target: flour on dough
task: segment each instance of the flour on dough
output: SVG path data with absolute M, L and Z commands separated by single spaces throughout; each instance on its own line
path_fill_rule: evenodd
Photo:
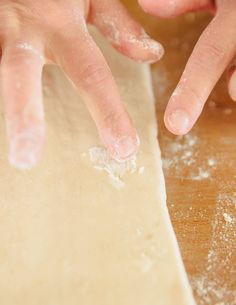
M 39 166 L 31 171 L 21 172 L 10 167 L 6 158 L 6 148 L 3 115 L 0 119 L 0 144 L 1 148 L 0 175 L 0 302 L 5 305 L 135 305 L 190 305 L 195 304 L 166 207 L 165 188 L 160 153 L 157 141 L 157 133 L 155 113 L 149 66 L 135 63 L 118 54 L 103 40 L 99 34 L 95 33 L 95 38 L 102 49 L 114 74 L 126 106 L 137 128 L 141 141 L 140 151 L 136 159 L 135 172 L 131 164 L 130 170 L 114 174 L 123 182 L 122 187 L 115 187 L 110 182 L 109 171 L 105 165 L 100 165 L 106 170 L 97 170 L 90 158 L 82 157 L 84 153 L 88 154 L 92 147 L 102 147 L 94 124 L 78 93 L 57 67 L 47 67 L 44 72 L 45 106 L 47 125 L 47 140 L 43 159 Z

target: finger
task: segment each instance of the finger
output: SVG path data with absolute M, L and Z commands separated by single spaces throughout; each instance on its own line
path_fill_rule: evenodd
M 9 143 L 9 160 L 12 165 L 20 169 L 28 169 L 36 165 L 41 155 L 44 139 L 44 127 L 41 82 L 41 78 L 43 63 L 43 58 L 39 52 L 33 45 L 20 41 L 3 45 L 3 51 L 1 63 L 1 79 L 2 91 L 5 107 L 5 115 L 8 139 Z
M 232 64 L 230 68 L 229 67 L 227 75 L 228 77 L 227 76 L 228 83 L 228 88 L 229 94 L 233 101 L 236 101 L 236 59 Z
M 118 0 L 91 0 L 91 8 L 89 17 L 89 21 L 97 27 L 102 33 L 112 44 L 115 48 L 128 57 L 138 61 L 151 62 L 159 60 L 164 55 L 164 50 L 161 44 L 153 40 L 145 33 L 143 28 L 131 17 L 123 5 Z
M 175 17 L 182 14 L 193 11 L 197 11 L 209 9 L 209 10 L 213 8 L 214 6 L 214 1 L 210 0 L 161 0 L 157 1 L 149 0 L 138 0 L 139 3 L 142 8 L 148 13 L 157 16 L 165 18 L 168 18 Z
M 118 161 L 124 161 L 128 159 L 137 152 L 139 144 L 138 138 L 134 127 L 125 109 L 110 70 L 101 52 L 87 31 L 80 34 L 76 33 L 76 37 L 73 38 L 73 45 L 67 41 L 66 43 L 59 43 L 56 49 L 60 56 L 58 62 L 68 76 L 79 89 L 82 97 L 86 104 L 97 126 L 101 139 L 114 159 Z
M 205 31 L 204 31 L 196 45 L 192 54 L 189 59 L 179 83 L 171 97 L 166 110 L 164 119 L 166 126 L 172 133 L 181 135 L 187 133 L 192 127 L 198 118 L 207 99 L 210 93 L 223 72 L 235 53 L 236 47 L 236 43 L 235 39 L 236 35 L 236 27 L 234 15 L 227 12 L 216 16 Z

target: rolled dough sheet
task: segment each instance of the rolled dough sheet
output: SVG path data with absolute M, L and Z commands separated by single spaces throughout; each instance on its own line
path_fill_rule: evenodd
M 46 149 L 42 162 L 37 168 L 30 171 L 20 172 L 10 167 L 6 159 L 6 148 L 3 119 L 2 114 L 0 141 L 1 152 L 0 169 L 0 303 L 6 305 L 163 305 L 195 305 L 167 211 L 164 181 L 158 144 L 154 102 L 148 66 L 134 63 L 119 55 L 97 34 L 97 39 L 103 50 L 114 74 L 127 107 L 137 127 L 141 140 L 141 149 L 136 161 L 121 168 L 107 159 L 99 141 L 95 126 L 75 89 L 56 67 L 47 67 L 44 76 L 45 109 L 47 120 L 47 138 Z

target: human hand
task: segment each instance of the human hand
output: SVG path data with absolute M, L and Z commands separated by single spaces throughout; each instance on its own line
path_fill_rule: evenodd
M 129 57 L 139 61 L 156 61 L 163 55 L 163 47 L 149 38 L 138 23 L 133 20 L 118 0 L 43 0 L 39 1 L 31 0 L 1 0 L 0 5 L 0 46 L 2 95 L 4 100 L 6 124 L 9 146 L 9 160 L 12 165 L 23 169 L 30 168 L 38 162 L 42 153 L 45 134 L 44 115 L 42 99 L 41 77 L 43 66 L 48 63 L 59 65 L 66 74 L 77 87 L 82 95 L 83 99 L 95 122 L 100 136 L 104 144 L 115 159 L 122 161 L 128 158 L 137 151 L 139 143 L 135 129 L 125 109 L 110 70 L 100 50 L 88 32 L 86 21 L 96 25 L 100 30 L 120 52 Z
M 232 99 L 236 102 L 236 62 L 232 61 L 236 53 L 236 0 L 218 0 L 214 1 L 210 0 L 139 0 L 140 4 L 146 12 L 158 16 L 167 18 L 176 16 L 190 11 L 201 10 L 209 10 L 215 14 L 213 19 L 201 35 L 189 59 L 179 82 L 169 101 L 166 109 L 164 118 L 166 127 L 173 133 L 179 135 L 185 134 L 192 128 L 199 116 L 210 93 L 224 71 L 227 67 L 228 90 Z M 230 61 L 232 63 L 229 68 Z

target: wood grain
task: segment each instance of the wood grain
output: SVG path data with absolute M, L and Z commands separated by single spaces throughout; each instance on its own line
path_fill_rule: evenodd
M 223 305 L 236 305 L 236 299 L 236 164 L 236 134 L 235 130 L 236 118 L 236 106 L 229 98 L 224 76 L 220 81 L 211 95 L 197 124 L 188 136 L 182 138 L 171 135 L 165 128 L 163 122 L 163 115 L 165 107 L 171 94 L 177 83 L 186 62 L 200 34 L 210 21 L 211 16 L 204 14 L 191 14 L 171 20 L 163 20 L 145 15 L 137 6 L 136 1 L 126 0 L 124 2 L 132 14 L 140 21 L 151 36 L 163 43 L 166 53 L 164 59 L 152 67 L 154 89 L 157 102 L 157 113 L 159 129 L 159 137 L 162 153 L 168 200 L 168 205 L 172 221 L 181 250 L 184 261 L 198 304 Z

